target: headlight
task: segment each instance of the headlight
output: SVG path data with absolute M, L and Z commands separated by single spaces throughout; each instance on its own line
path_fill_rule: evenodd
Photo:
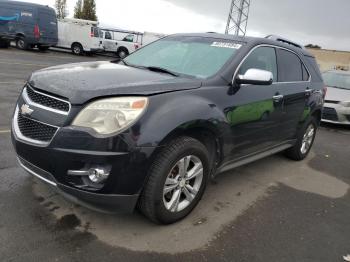
M 350 107 L 350 101 L 346 101 L 344 102 L 340 102 L 339 104 L 345 107 Z
M 121 97 L 117 98 L 114 98 L 99 100 L 90 104 L 83 109 L 74 120 L 72 124 L 74 126 L 89 128 L 93 129 L 99 134 L 104 135 L 108 135 L 122 131 L 134 124 L 141 116 L 146 109 L 148 104 L 148 98 L 142 97 Z

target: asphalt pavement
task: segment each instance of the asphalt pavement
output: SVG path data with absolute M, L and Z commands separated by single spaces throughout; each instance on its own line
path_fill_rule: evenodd
M 292 261 L 319 261 L 331 262 L 344 261 L 343 256 L 350 254 L 350 171 L 350 128 L 331 125 L 323 125 L 318 132 L 314 147 L 308 159 L 302 162 L 295 162 L 287 159 L 281 154 L 273 156 L 220 175 L 215 182 L 210 184 L 201 202 L 191 215 L 179 223 L 169 226 L 158 226 L 151 223 L 136 212 L 130 215 L 109 215 L 97 213 L 71 203 L 60 196 L 51 188 L 32 178 L 18 167 L 10 139 L 10 131 L 11 119 L 17 98 L 26 80 L 34 70 L 60 64 L 109 59 L 105 57 L 74 56 L 68 53 L 31 51 L 25 52 L 11 48 L 6 50 L 0 48 L 0 261 L 183 261 Z

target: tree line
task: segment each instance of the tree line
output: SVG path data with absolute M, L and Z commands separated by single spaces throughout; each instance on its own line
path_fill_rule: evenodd
M 81 19 L 96 21 L 98 20 L 96 13 L 96 4 L 95 0 L 77 0 L 74 10 L 74 18 Z M 57 18 L 62 19 L 68 16 L 67 4 L 67 0 L 57 0 L 55 1 L 55 5 L 57 16 Z

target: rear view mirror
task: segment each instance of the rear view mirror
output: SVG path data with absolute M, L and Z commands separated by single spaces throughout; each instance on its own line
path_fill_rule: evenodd
M 270 72 L 265 70 L 255 69 L 250 69 L 243 75 L 238 75 L 236 82 L 239 84 L 243 84 L 262 85 L 271 85 L 273 82 L 273 74 Z

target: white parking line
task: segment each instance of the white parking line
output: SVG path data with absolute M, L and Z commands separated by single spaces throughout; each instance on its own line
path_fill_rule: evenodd
M 0 61 L 0 64 L 15 65 L 30 66 L 45 67 L 52 66 L 52 64 L 37 64 L 21 63 L 14 63 L 10 61 Z
M 8 51 L 0 51 L 0 53 L 7 54 L 11 53 L 11 55 L 15 55 L 22 56 L 24 55 L 29 56 L 34 56 L 49 57 L 63 59 L 72 59 L 72 56 L 59 56 L 53 55 L 50 53 L 29 53 L 23 52 L 16 50 L 10 50 Z M 71 53 L 67 52 L 68 55 L 71 55 L 69 54 Z M 56 52 L 58 51 L 53 51 Z
M 25 81 L 12 81 L 10 82 L 0 82 L 0 84 L 14 84 L 23 83 L 24 85 Z
M 11 132 L 11 130 L 0 130 L 0 134 L 7 134 Z

